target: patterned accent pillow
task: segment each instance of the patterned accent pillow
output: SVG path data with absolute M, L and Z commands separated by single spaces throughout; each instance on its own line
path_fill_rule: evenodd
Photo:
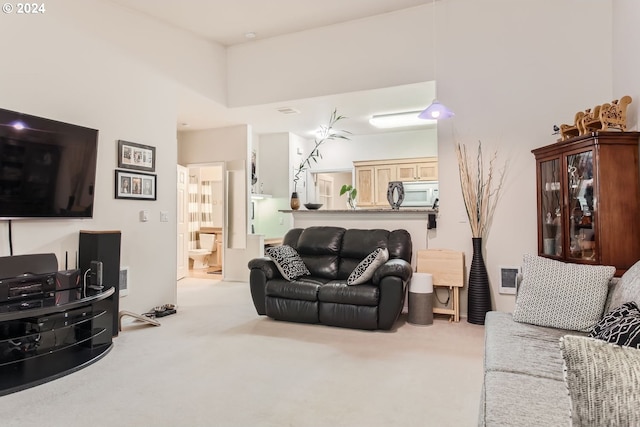
M 588 337 L 567 335 L 560 339 L 560 346 L 564 363 L 564 379 L 571 401 L 571 426 L 577 427 L 610 426 L 608 427 L 640 426 L 640 350 L 608 343 Z
M 612 290 L 609 304 L 609 308 L 613 309 L 620 306 L 624 303 L 631 301 L 634 301 L 640 304 L 640 261 L 637 261 L 631 268 L 626 271 Z
M 615 267 L 573 264 L 553 260 L 528 254 L 524 256 L 523 269 L 523 278 L 518 291 L 513 317 L 514 321 L 555 328 L 588 332 L 601 318 L 608 292 L 608 283 L 615 273 Z
M 347 285 L 356 285 L 364 283 L 370 280 L 373 276 L 375 271 L 389 259 L 388 248 L 377 248 L 360 262 L 352 272 L 347 280 Z
M 310 275 L 310 273 L 297 251 L 290 246 L 286 245 L 280 245 L 282 246 L 270 247 L 265 250 L 268 256 L 273 260 L 283 277 L 287 280 L 292 281 L 304 275 Z
M 593 328 L 588 337 L 600 339 L 615 344 L 628 346 L 640 349 L 640 310 L 635 302 L 628 302 L 606 314 Z

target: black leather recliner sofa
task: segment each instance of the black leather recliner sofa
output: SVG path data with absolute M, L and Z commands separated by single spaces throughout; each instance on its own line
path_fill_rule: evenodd
M 379 329 L 388 330 L 392 328 L 403 308 L 407 283 L 412 275 L 411 261 L 412 245 L 410 234 L 405 230 L 386 231 L 381 229 L 365 230 L 323 226 L 289 230 L 283 240 L 283 245 L 288 245 L 296 250 L 311 274 L 292 281 L 284 279 L 273 261 L 267 257 L 253 259 L 249 262 L 251 295 L 258 314 L 280 320 L 309 323 L 319 323 L 334 326 L 370 330 Z M 347 278 L 361 261 L 379 247 L 388 249 L 389 260 L 375 270 L 373 277 L 368 282 L 357 285 L 347 285 Z

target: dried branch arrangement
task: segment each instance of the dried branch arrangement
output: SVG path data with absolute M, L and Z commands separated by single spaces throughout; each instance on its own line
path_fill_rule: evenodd
M 456 143 L 456 150 L 462 194 L 472 233 L 472 237 L 485 237 L 487 233 L 499 198 L 499 194 L 502 187 L 504 175 L 504 168 L 497 177 L 496 170 L 497 151 L 489 158 L 488 167 L 485 174 L 485 163 L 483 156 L 481 142 L 479 142 L 475 162 L 469 157 L 465 144 Z

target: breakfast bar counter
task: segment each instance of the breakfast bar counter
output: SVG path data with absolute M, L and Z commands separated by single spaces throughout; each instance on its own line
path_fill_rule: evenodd
M 384 229 L 388 230 L 405 229 L 410 233 L 412 239 L 413 251 L 412 265 L 416 265 L 414 260 L 418 250 L 427 248 L 429 214 L 437 216 L 437 210 L 410 208 L 396 210 L 386 209 L 327 210 L 308 210 L 304 209 L 296 210 L 280 210 L 280 212 L 291 214 L 293 218 L 293 227 L 298 228 L 306 228 L 310 226 L 334 226 L 347 228 L 370 229 Z

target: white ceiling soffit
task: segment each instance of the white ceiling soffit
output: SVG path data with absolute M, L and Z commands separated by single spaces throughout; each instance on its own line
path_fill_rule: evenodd
M 227 46 L 370 17 L 431 3 L 432 0 L 195 0 L 108 0 L 206 39 Z M 341 114 L 349 118 L 341 123 L 354 134 L 370 134 L 391 131 L 374 128 L 368 121 L 372 115 L 385 114 L 424 109 L 434 97 L 434 81 L 409 85 L 263 105 L 234 108 L 228 108 L 187 90 L 181 94 L 178 106 L 177 130 L 184 131 L 245 124 L 251 124 L 255 133 L 291 132 L 309 138 L 319 126 L 325 124 L 334 108 Z M 295 114 L 284 114 L 277 110 L 285 108 L 300 112 Z M 250 40 L 244 36 L 249 32 L 255 33 L 256 37 Z
M 181 98 L 179 123 L 187 122 L 189 126 L 178 127 L 181 131 L 227 126 L 235 124 L 251 124 L 254 132 L 260 134 L 268 133 L 289 132 L 308 138 L 313 137 L 316 130 L 322 125 L 327 123 L 334 109 L 347 118 L 340 123 L 340 127 L 357 135 L 364 135 L 395 131 L 399 129 L 377 129 L 368 122 L 372 115 L 391 114 L 412 111 L 420 111 L 430 104 L 435 92 L 435 82 L 426 82 L 392 87 L 334 95 L 246 107 L 230 108 L 223 107 L 195 94 Z M 281 109 L 298 111 L 294 114 L 282 114 Z M 423 128 L 435 126 L 430 122 L 425 120 Z M 407 130 L 416 128 L 407 126 Z
M 252 0 L 110 0 L 113 2 L 142 13 L 176 27 L 184 29 L 208 40 L 227 46 L 243 43 L 251 40 L 262 39 L 384 14 L 434 2 L 431 0 Z M 255 38 L 246 38 L 246 33 L 255 33 Z

